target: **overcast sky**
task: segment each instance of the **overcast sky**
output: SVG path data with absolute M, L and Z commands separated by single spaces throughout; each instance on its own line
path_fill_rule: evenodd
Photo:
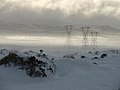
M 0 23 L 5 22 L 7 23 L 8 22 L 29 24 L 37 24 L 37 26 L 42 25 L 40 24 L 50 25 L 60 25 L 64 26 L 66 23 L 71 24 L 90 25 L 108 25 L 113 26 L 119 29 L 120 29 L 120 0 L 0 0 Z M 15 42 L 21 42 L 25 43 L 24 40 L 28 40 L 27 44 L 29 42 L 28 38 L 30 39 L 30 43 L 31 42 L 35 40 L 35 43 L 38 42 L 39 38 L 45 39 L 46 41 L 46 38 L 50 41 L 49 38 L 52 41 L 56 40 L 56 36 L 55 38 L 45 37 L 31 37 L 31 40 L 29 36 L 17 36 L 10 37 L 12 36 L 1 36 L 0 41 L 0 42 L 4 43 L 9 42 L 17 43 Z M 32 31 L 31 27 L 29 28 L 25 26 L 23 26 L 26 31 L 22 30 L 22 28 L 20 28 L 21 30 L 14 28 L 15 30 L 12 29 L 12 32 L 10 29 L 8 24 L 8 26 L 1 24 L 0 29 L 3 25 L 4 26 L 7 28 L 7 33 L 18 31 L 25 33 L 29 30 L 30 31 Z M 61 40 L 62 43 L 63 41 L 64 40 L 60 38 L 58 38 L 56 42 Z M 0 33 L 1 32 L 5 31 L 3 28 L 3 31 L 1 28 Z M 119 41 L 119 40 L 115 42 L 118 43 Z M 14 26 L 17 27 L 17 26 L 18 25 Z M 49 33 L 48 30 L 47 33 Z M 6 35 L 6 31 L 5 33 L 5 35 Z M 103 41 L 103 40 L 104 39 L 100 40 Z M 104 42 L 106 42 L 105 39 Z M 56 28 L 55 29 L 57 32 Z
M 76 24 L 87 24 L 85 25 L 94 24 L 102 25 L 100 24 L 110 25 L 115 27 L 120 28 L 120 0 L 0 0 L 0 22 L 4 21 L 7 22 L 22 22 L 26 23 L 31 22 L 38 22 L 49 20 L 57 20 L 63 22 L 71 23 Z

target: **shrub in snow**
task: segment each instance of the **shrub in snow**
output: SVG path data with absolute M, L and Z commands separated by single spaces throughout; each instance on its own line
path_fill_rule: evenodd
M 95 55 L 99 55 L 99 51 L 97 51 L 96 50 Z
M 19 53 L 9 52 L 9 54 L 3 57 L 0 61 L 0 65 L 4 66 L 5 67 L 17 67 L 19 69 L 25 70 L 27 75 L 31 76 L 32 77 L 46 77 L 51 74 L 54 74 L 55 72 L 56 67 L 53 61 L 52 62 L 53 58 L 52 59 L 52 60 L 48 58 L 46 54 L 42 54 L 42 52 L 40 57 L 37 56 L 37 53 L 33 52 L 29 51 L 31 52 L 20 53 L 19 51 Z
M 81 55 L 81 58 L 85 58 L 84 54 L 82 57 Z
M 98 65 L 98 63 L 94 62 L 93 63 L 93 64 Z
M 40 54 L 44 53 L 43 52 L 42 48 L 40 51 Z
M 26 60 L 26 74 L 32 77 L 47 77 L 49 71 L 49 73 L 54 73 L 55 71 L 55 66 L 53 62 L 52 61 L 50 62 L 45 61 L 45 62 L 41 60 L 39 60 L 34 57 L 30 57 L 28 60 L 27 62 Z M 51 64 L 50 65 L 50 63 L 51 63 Z
M 48 63 L 46 62 L 40 61 L 33 56 L 33 57 L 28 58 L 28 60 L 26 62 L 26 69 L 25 67 L 27 75 L 31 76 L 32 77 L 47 77 L 47 75 L 45 71 L 45 69 L 48 65 Z
M 24 59 L 20 57 L 16 54 L 14 53 L 9 53 L 9 54 L 0 60 L 0 65 L 4 65 L 6 67 L 17 66 L 19 64 L 19 60 L 20 60 Z
M 72 54 L 68 54 L 62 57 L 64 58 L 68 58 L 75 59 L 75 56 Z
M 39 54 L 37 54 L 38 57 L 42 57 L 41 56 L 43 52 L 43 50 L 41 49 Z
M 98 57 L 94 57 L 91 59 L 100 59 Z
M 101 58 L 103 58 L 107 56 L 107 54 L 103 53 L 101 56 Z
M 115 54 L 119 54 L 120 52 L 120 50 L 116 49 L 117 50 L 111 50 L 110 49 L 111 53 Z
M 93 52 L 91 51 L 87 52 L 90 54 Z

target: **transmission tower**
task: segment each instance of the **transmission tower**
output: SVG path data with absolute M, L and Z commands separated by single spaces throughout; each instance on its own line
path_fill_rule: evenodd
M 67 36 L 66 41 L 67 47 L 67 51 L 70 52 L 71 50 L 71 44 L 72 46 L 71 38 L 71 34 L 73 26 L 71 25 L 66 25 L 65 28 L 66 28 Z
M 84 50 L 84 52 L 87 48 L 89 43 L 88 44 L 89 40 L 88 42 L 88 36 L 90 27 L 82 27 L 81 29 L 83 37 L 82 40 L 82 46 Z
M 93 32 L 95 31 L 91 32 L 91 46 L 92 44 L 94 51 L 97 47 L 97 38 L 99 33 L 97 32 Z
M 83 46 L 87 46 L 88 44 L 88 36 L 90 27 L 82 27 L 82 29 L 81 27 L 83 36 L 82 40 L 82 44 Z

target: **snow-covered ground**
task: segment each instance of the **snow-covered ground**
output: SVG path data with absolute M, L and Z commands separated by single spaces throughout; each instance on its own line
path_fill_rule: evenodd
M 48 52 L 46 49 L 46 53 L 50 53 L 48 54 L 56 59 L 54 61 L 57 67 L 56 74 L 53 76 L 51 76 L 46 78 L 42 78 L 36 77 L 38 78 L 32 78 L 28 76 L 21 70 L 21 71 L 15 68 L 8 68 L 0 67 L 0 90 L 118 90 L 118 88 L 120 85 L 120 54 L 114 54 L 109 51 L 105 51 L 100 53 L 99 55 L 95 55 L 90 53 L 84 54 L 82 55 L 86 55 L 86 58 L 81 58 L 81 53 L 78 52 L 78 53 L 74 55 L 76 59 L 65 58 L 61 57 L 66 54 L 65 53 L 61 51 L 57 50 L 51 50 L 51 52 L 49 48 Z M 99 56 L 103 53 L 107 53 L 108 56 L 104 58 L 94 59 L 91 58 L 96 57 L 101 57 Z M 93 64 L 96 63 L 98 64 Z

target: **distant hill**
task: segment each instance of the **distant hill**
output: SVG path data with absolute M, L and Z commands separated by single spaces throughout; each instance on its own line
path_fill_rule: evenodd
M 111 36 L 116 37 L 120 35 L 120 29 L 118 29 L 114 27 L 107 25 L 98 25 L 100 26 L 96 25 L 97 26 L 93 25 L 92 27 L 93 31 L 96 31 L 100 33 L 102 37 L 103 36 L 113 37 Z
M 24 34 L 39 35 L 56 35 L 56 36 L 60 35 L 64 35 L 66 34 L 65 25 L 67 25 L 67 23 L 57 20 L 46 20 L 42 21 L 38 23 L 28 23 L 30 24 L 26 23 L 28 24 L 16 23 L 5 23 L 1 22 L 0 25 L 0 33 L 3 34 L 1 33 L 8 34 Z M 119 36 L 120 34 L 120 29 L 118 29 L 108 25 L 87 25 L 90 27 L 90 31 L 94 31 L 99 32 L 100 36 L 108 36 L 106 37 Z M 79 35 L 81 33 L 82 36 L 82 33 L 80 31 L 80 27 L 81 29 L 82 25 L 72 25 L 74 26 L 73 29 L 72 33 L 75 35 Z

